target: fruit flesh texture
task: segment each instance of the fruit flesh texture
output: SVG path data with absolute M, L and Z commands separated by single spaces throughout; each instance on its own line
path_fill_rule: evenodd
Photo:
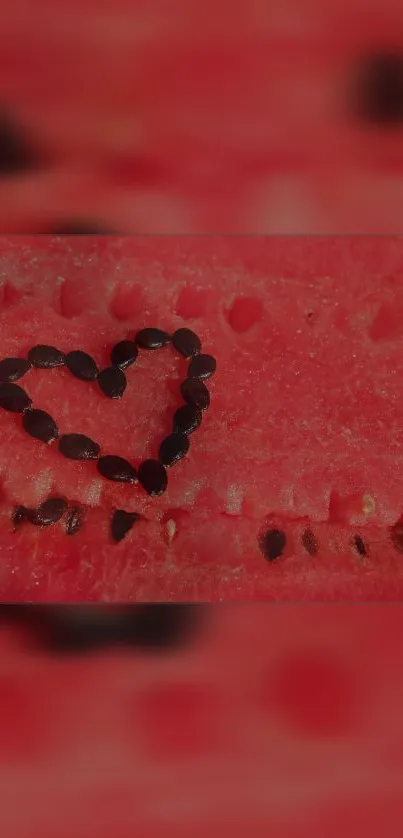
M 106 366 L 112 344 L 151 324 L 171 331 L 184 325 L 195 330 L 218 361 L 217 373 L 209 382 L 212 401 L 201 427 L 192 437 L 189 456 L 169 472 L 169 489 L 161 498 L 149 498 L 139 487 L 117 486 L 100 478 L 93 463 L 67 462 L 58 452 L 23 434 L 18 418 L 2 411 L 1 490 L 0 523 L 2 561 L 0 579 L 3 599 L 120 600 L 175 599 L 396 599 L 402 592 L 402 540 L 398 523 L 402 513 L 403 479 L 400 467 L 402 438 L 399 388 L 402 368 L 400 308 L 403 243 L 399 238 L 272 239 L 143 237 L 69 240 L 57 238 L 1 240 L 2 300 L 1 356 L 24 354 L 35 342 L 55 343 L 64 351 L 79 347 Z M 170 429 L 187 363 L 169 347 L 157 353 L 144 353 L 127 373 L 128 389 L 120 402 L 104 398 L 96 385 L 75 380 L 66 370 L 31 371 L 23 381 L 36 406 L 49 411 L 63 432 L 81 432 L 101 443 L 102 451 L 138 461 L 157 453 L 159 442 Z M 73 538 L 67 538 L 61 524 L 42 531 L 27 525 L 12 533 L 11 514 L 15 504 L 35 505 L 56 493 L 86 508 L 85 527 Z M 139 512 L 143 517 L 121 544 L 113 546 L 108 535 L 113 507 Z M 275 528 L 285 532 L 287 546 L 278 562 L 267 562 L 258 546 L 262 532 Z M 308 527 L 319 543 L 318 554 L 312 558 L 301 540 Z M 366 554 L 357 551 L 356 534 L 363 538 Z
M 31 0 L 19 0 L 3 14 L 0 41 L 2 60 L 2 106 L 11 119 L 24 127 L 29 143 L 38 146 L 43 165 L 1 180 L 0 225 L 1 232 L 47 231 L 53 225 L 83 220 L 126 232 L 177 232 L 192 231 L 279 232 L 392 231 L 399 229 L 401 213 L 402 131 L 401 119 L 391 128 L 364 124 L 350 113 L 350 92 L 363 55 L 402 49 L 396 35 L 403 27 L 401 4 L 304 0 L 284 3 L 276 10 L 260 2 L 249 3 L 224 0 L 191 5 L 183 0 L 166 3 L 117 2 L 68 4 L 61 0 L 42 0 L 33 13 Z
M 388 606 L 345 607 L 295 606 L 274 609 L 263 606 L 221 606 L 196 634 L 192 644 L 149 655 L 135 651 L 101 653 L 76 659 L 51 657 L 21 641 L 16 629 L 1 628 L 1 655 L 0 728 L 1 818 L 4 834 L 18 838 L 78 835 L 125 838 L 134 832 L 155 836 L 179 834 L 246 836 L 253 825 L 256 835 L 293 836 L 378 836 L 386 824 L 391 834 L 399 834 L 402 812 L 401 790 L 403 729 L 402 724 L 401 609 Z M 23 806 L 15 806 L 16 797 L 25 801 Z

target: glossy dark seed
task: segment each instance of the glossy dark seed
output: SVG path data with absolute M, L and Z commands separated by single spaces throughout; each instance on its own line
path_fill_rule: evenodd
M 163 494 L 167 487 L 168 479 L 166 471 L 163 464 L 156 460 L 150 459 L 143 462 L 138 469 L 138 478 L 141 484 L 147 493 L 152 496 L 157 496 Z
M 138 350 L 134 341 L 124 340 L 114 346 L 111 355 L 111 361 L 113 365 L 123 370 L 132 365 L 136 360 L 138 356 Z
M 32 403 L 31 400 L 22 388 L 15 384 L 11 383 L 0 384 L 0 407 L 8 411 L 15 413 L 23 413 L 30 408 Z
M 114 481 L 131 484 L 137 482 L 137 472 L 130 462 L 118 456 L 110 455 L 99 458 L 97 465 L 99 471 L 104 478 Z
M 76 350 L 69 353 L 66 355 L 65 364 L 73 375 L 81 380 L 88 381 L 93 381 L 97 379 L 98 375 L 98 370 L 95 361 L 86 353 L 80 350 Z
M 272 529 L 265 532 L 261 537 L 259 541 L 259 544 L 261 551 L 267 560 L 273 561 L 279 558 L 282 554 L 286 545 L 286 538 L 284 532 L 277 529 Z
M 364 556 L 367 555 L 367 551 L 366 546 L 363 540 L 359 535 L 355 535 L 353 541 L 354 546 L 357 552 L 360 556 Z
M 111 531 L 112 539 L 118 544 L 127 534 L 132 528 L 135 523 L 140 520 L 140 515 L 137 513 L 129 513 L 123 510 L 117 510 L 113 513 L 111 525 Z
M 98 382 L 101 389 L 105 396 L 112 399 L 120 399 L 126 390 L 127 384 L 126 378 L 123 372 L 118 368 L 113 366 L 105 369 L 100 372 L 98 378 Z
M 100 446 L 85 435 L 77 434 L 71 434 L 67 435 L 63 435 L 59 441 L 59 449 L 65 457 L 75 460 L 83 460 L 98 459 L 100 452 Z
M 61 498 L 50 498 L 40 505 L 36 511 L 35 516 L 32 520 L 32 522 L 39 526 L 48 526 L 57 523 L 62 518 L 65 513 L 67 508 L 67 504 L 65 500 Z
M 23 377 L 27 373 L 31 366 L 31 364 L 28 360 L 20 358 L 7 358 L 0 362 L 0 382 L 10 382 L 15 381 Z
M 188 377 L 198 379 L 206 379 L 215 373 L 217 364 L 215 359 L 211 355 L 201 354 L 193 358 L 188 369 Z
M 58 438 L 58 429 L 56 424 L 50 415 L 44 411 L 37 409 L 30 409 L 25 412 L 22 420 L 24 429 L 33 437 L 46 443 L 50 443 Z
M 210 394 L 205 384 L 200 380 L 193 378 L 185 380 L 181 385 L 181 393 L 185 401 L 189 404 L 203 411 L 209 408 L 210 402 Z
M 136 334 L 135 340 L 137 345 L 144 349 L 154 350 L 163 347 L 171 342 L 171 338 L 169 334 L 161 330 L 154 328 L 145 328 Z
M 317 539 L 314 533 L 309 529 L 305 529 L 301 537 L 301 541 L 304 548 L 312 557 L 318 554 L 319 548 L 319 544 Z
M 147 603 L 130 607 L 130 616 L 128 608 L 128 619 L 121 639 L 135 648 L 142 649 L 147 652 L 156 652 L 180 646 L 192 640 L 201 618 L 205 613 L 205 608 L 201 609 L 200 606 L 184 603 Z
M 200 425 L 202 420 L 202 416 L 200 411 L 192 405 L 187 404 L 179 408 L 174 415 L 174 433 L 178 433 L 189 434 L 195 431 Z
M 66 533 L 71 536 L 75 534 L 81 530 L 83 526 L 84 522 L 84 509 L 81 507 L 76 505 L 71 508 L 68 514 L 66 525 Z
M 201 342 L 198 336 L 190 330 L 186 328 L 182 328 L 173 333 L 172 340 L 173 344 L 183 357 L 190 358 L 198 354 L 201 349 Z
M 189 450 L 190 445 L 188 438 L 185 434 L 175 433 L 166 438 L 162 443 L 159 450 L 159 458 L 162 464 L 166 467 L 170 467 L 175 463 L 185 457 Z
M 32 365 L 38 368 L 47 369 L 62 366 L 65 362 L 65 355 L 56 348 L 52 346 L 44 345 L 37 345 L 30 350 L 28 354 L 28 358 Z

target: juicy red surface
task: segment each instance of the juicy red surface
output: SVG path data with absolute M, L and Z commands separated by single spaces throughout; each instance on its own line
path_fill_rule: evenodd
M 403 682 L 401 660 L 402 613 L 399 607 L 378 606 L 346 607 L 294 606 L 279 608 L 223 605 L 212 613 L 190 647 L 148 657 L 137 652 L 99 654 L 79 660 L 51 658 L 27 648 L 11 631 L 0 631 L 0 773 L 1 822 L 3 833 L 14 838 L 69 838 L 72 834 L 87 838 L 127 838 L 135 833 L 161 838 L 166 835 L 243 836 L 250 834 L 280 838 L 329 835 L 351 838 L 377 838 L 386 825 L 389 834 L 399 834 L 402 815 Z
M 0 356 L 24 354 L 36 342 L 54 343 L 64 351 L 79 347 L 92 354 L 100 366 L 106 363 L 112 344 L 151 324 L 171 331 L 185 324 L 200 334 L 204 349 L 218 357 L 218 370 L 209 384 L 213 400 L 200 429 L 192 436 L 190 455 L 170 471 L 168 491 L 161 498 L 150 498 L 138 487 L 117 486 L 100 479 L 94 463 L 76 464 L 23 433 L 19 417 L 2 412 L 0 536 L 1 554 L 0 585 L 3 599 L 131 601 L 153 599 L 393 599 L 402 596 L 402 530 L 396 526 L 402 513 L 401 331 L 395 314 L 401 304 L 403 244 L 400 238 L 350 239 L 140 238 L 84 240 L 36 239 L 1 240 L 2 302 Z M 31 371 L 23 381 L 35 405 L 51 412 L 63 432 L 83 432 L 100 443 L 103 452 L 132 458 L 134 463 L 155 455 L 179 402 L 179 385 L 187 364 L 169 347 L 156 354 L 145 353 L 128 373 L 128 388 L 121 403 L 104 399 L 97 385 L 77 381 L 65 370 Z M 42 531 L 29 524 L 12 533 L 11 516 L 15 504 L 37 505 L 52 493 L 86 507 L 85 527 L 73 538 L 67 538 L 61 524 Z M 141 513 L 142 519 L 119 546 L 109 542 L 110 517 L 114 506 Z M 259 538 L 266 529 L 279 529 L 286 534 L 286 547 L 279 561 L 267 562 L 259 548 Z M 320 544 L 317 556 L 310 556 L 301 539 L 308 526 Z M 357 534 L 365 541 L 366 555 L 360 555 L 353 542 Z
M 107 0 L 103 3 L 56 0 L 18 0 L 3 11 L 0 35 L 2 106 L 40 148 L 45 167 L 1 180 L 0 225 L 1 232 L 30 232 L 79 218 L 126 232 L 234 231 L 239 232 L 388 231 L 400 229 L 402 202 L 402 124 L 387 129 L 375 125 L 367 126 L 352 118 L 351 91 L 361 57 L 376 51 L 401 50 L 402 10 L 400 2 L 292 0 L 279 4 L 228 0 L 152 2 Z

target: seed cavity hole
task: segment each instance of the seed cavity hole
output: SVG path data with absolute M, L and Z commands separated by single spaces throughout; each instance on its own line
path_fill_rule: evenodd
M 130 321 L 142 311 L 144 307 L 144 297 L 143 288 L 137 284 L 128 284 L 124 283 L 117 287 L 109 305 L 110 314 L 119 321 Z
M 353 546 L 358 555 L 362 557 L 366 556 L 368 551 L 366 546 L 365 543 L 360 535 L 356 534 L 353 539 Z
M 319 550 L 319 543 L 317 537 L 311 529 L 305 529 L 301 537 L 301 543 L 304 548 L 312 557 L 316 556 Z
M 178 297 L 176 307 L 176 314 L 185 319 L 196 319 L 204 316 L 207 310 L 210 293 L 202 289 L 185 286 L 181 291 Z
M 263 308 L 262 303 L 258 298 L 250 297 L 237 297 L 234 301 L 230 309 L 225 313 L 229 324 L 234 331 L 238 333 L 244 333 L 253 328 L 256 324 L 260 322 L 263 316 Z
M 61 285 L 60 290 L 60 315 L 67 319 L 72 319 L 83 314 L 84 311 L 88 311 L 88 306 L 92 302 L 87 298 L 88 295 L 82 282 L 70 279 L 65 279 Z
M 283 555 L 286 545 L 286 537 L 284 531 L 274 528 L 273 529 L 269 529 L 260 534 L 258 541 L 260 550 L 264 557 L 269 561 L 274 561 Z
M 165 542 L 170 546 L 178 537 L 189 522 L 190 518 L 190 513 L 186 510 L 179 508 L 172 508 L 165 513 L 161 522 L 162 528 L 162 535 Z

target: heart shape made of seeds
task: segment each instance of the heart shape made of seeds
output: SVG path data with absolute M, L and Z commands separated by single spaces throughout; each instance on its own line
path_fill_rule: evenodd
M 67 458 L 75 460 L 97 460 L 98 471 L 104 478 L 117 482 L 134 484 L 138 482 L 150 496 L 163 495 L 168 485 L 167 469 L 183 458 L 189 451 L 189 437 L 201 424 L 203 411 L 207 410 L 210 404 L 210 395 L 204 381 L 214 374 L 217 361 L 210 355 L 202 354 L 201 341 L 195 333 L 185 328 L 178 329 L 173 335 L 157 328 L 149 327 L 138 332 L 132 340 L 123 340 L 114 346 L 111 353 L 111 365 L 100 371 L 91 356 L 78 349 L 65 354 L 53 346 L 37 345 L 30 350 L 27 358 L 6 358 L 0 362 L 0 407 L 10 412 L 22 415 L 22 424 L 25 431 L 33 437 L 47 444 L 58 442 L 59 451 Z M 113 455 L 102 456 L 99 444 L 88 437 L 78 433 L 60 434 L 56 422 L 48 413 L 32 406 L 32 400 L 22 387 L 15 382 L 23 377 L 33 367 L 47 369 L 64 366 L 78 379 L 89 382 L 97 381 L 101 392 L 106 398 L 121 399 L 128 385 L 124 371 L 136 362 L 139 350 L 154 351 L 172 345 L 189 363 L 187 377 L 181 384 L 181 392 L 184 402 L 175 412 L 173 420 L 173 432 L 160 443 L 158 459 L 146 459 L 136 470 L 129 460 Z

